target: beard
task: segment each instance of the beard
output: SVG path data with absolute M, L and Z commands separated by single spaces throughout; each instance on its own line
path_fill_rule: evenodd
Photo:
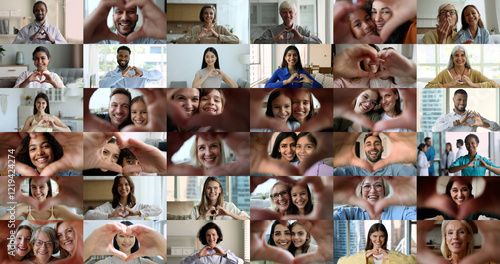
M 35 15 L 35 19 L 39 22 L 43 21 L 45 18 L 45 16 L 43 15 Z
M 374 158 L 370 157 L 372 156 L 368 153 L 374 150 L 372 150 L 370 151 L 365 153 L 365 154 L 367 158 L 370 162 L 374 163 L 380 160 L 381 158 L 382 152 L 380 151 L 376 151 L 378 152 L 376 156 Z

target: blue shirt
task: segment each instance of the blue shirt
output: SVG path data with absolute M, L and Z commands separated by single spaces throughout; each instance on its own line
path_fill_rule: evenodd
M 299 82 L 293 82 L 283 86 L 283 82 L 291 77 L 291 75 L 288 70 L 288 68 L 279 68 L 274 72 L 272 76 L 265 85 L 265 88 L 302 88 L 303 83 Z M 312 76 L 307 73 L 304 69 L 299 69 L 296 74 L 303 74 L 307 75 L 308 78 L 314 81 L 313 85 L 312 83 L 310 87 L 311 88 L 323 88 L 322 85 L 312 78 Z
M 478 27 L 476 38 L 473 39 L 469 28 L 465 30 L 461 30 L 457 33 L 456 38 L 454 43 L 456 44 L 460 44 L 468 40 L 474 39 L 474 44 L 490 44 L 489 35 L 488 31 L 484 28 Z
M 389 207 L 385 208 L 381 215 L 381 220 L 416 220 L 416 207 L 394 206 Z M 339 207 L 337 211 L 334 212 L 334 220 L 371 220 L 368 214 L 364 208 L 358 207 Z
M 462 176 L 485 176 L 486 171 L 486 167 L 480 167 L 481 162 L 479 161 L 475 161 L 472 163 L 478 167 L 468 167 L 461 170 Z M 450 168 L 454 167 L 468 164 L 470 161 L 470 156 L 468 153 L 467 155 L 459 157 L 450 167 Z M 476 153 L 475 159 L 481 159 L 489 166 L 500 168 L 500 166 L 498 166 L 487 159 L 477 154 Z
M 146 70 L 139 68 L 138 69 L 143 72 L 143 77 L 133 77 L 135 78 L 127 77 L 123 77 L 122 74 L 123 71 L 117 66 L 116 69 L 107 73 L 104 78 L 99 81 L 99 87 L 102 88 L 144 88 L 147 82 L 157 81 L 162 79 L 163 77 L 160 71 L 156 70 Z M 136 72 L 130 69 L 129 75 L 133 76 Z
M 430 146 L 428 150 L 425 153 L 426 157 L 429 162 L 434 161 L 435 154 L 435 150 L 433 146 Z M 434 165 L 433 163 L 432 165 L 430 165 L 428 170 L 430 174 L 435 172 Z
M 417 172 L 415 166 L 409 166 L 401 164 L 391 164 L 379 170 L 373 172 L 369 172 L 362 168 L 354 166 L 350 166 L 342 167 L 334 169 L 334 175 L 337 176 L 416 176 Z

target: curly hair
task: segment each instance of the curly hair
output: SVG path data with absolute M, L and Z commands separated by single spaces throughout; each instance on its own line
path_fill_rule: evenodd
M 31 161 L 29 153 L 29 147 L 31 139 L 30 133 L 20 142 L 22 143 L 18 146 L 18 150 L 16 156 L 17 161 L 25 164 L 35 169 L 37 168 Z M 52 149 L 54 157 L 53 163 L 63 157 L 63 148 L 55 138 L 49 132 L 44 132 L 42 135 L 45 136 Z M 37 133 L 39 137 L 41 134 Z
M 218 237 L 216 244 L 219 244 L 222 240 L 223 242 L 223 235 L 221 230 L 219 226 L 216 224 L 212 222 L 210 222 L 206 224 L 199 230 L 198 234 L 198 238 L 203 245 L 208 245 L 208 243 L 206 239 L 206 232 L 211 229 L 215 229 L 217 233 Z

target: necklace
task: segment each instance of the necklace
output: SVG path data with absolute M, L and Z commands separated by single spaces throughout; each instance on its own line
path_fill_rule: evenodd
M 466 69 L 465 66 L 463 72 L 460 76 L 459 82 L 462 83 L 462 77 L 465 72 Z M 455 67 L 453 67 L 454 71 L 456 74 L 457 76 L 458 74 L 455 69 Z

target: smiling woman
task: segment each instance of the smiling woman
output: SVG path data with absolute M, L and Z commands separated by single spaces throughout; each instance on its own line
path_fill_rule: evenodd
M 65 88 L 62 80 L 56 73 L 48 72 L 48 65 L 51 59 L 51 55 L 48 49 L 42 46 L 38 46 L 33 52 L 33 58 L 34 64 L 37 69 L 36 71 L 26 71 L 21 74 L 17 80 L 15 84 L 14 88 Z
M 51 132 L 54 130 L 62 132 L 71 132 L 71 130 L 54 115 L 50 113 L 50 106 L 48 97 L 45 93 L 41 92 L 36 96 L 34 100 L 33 111 L 33 115 L 29 116 L 26 120 L 25 124 L 21 132 Z
M 197 88 L 201 86 L 201 88 L 220 88 L 222 80 L 232 88 L 238 88 L 237 84 L 223 72 L 220 69 L 219 56 L 216 49 L 211 46 L 204 51 L 201 69 L 196 72 L 195 77 L 192 84 L 192 88 Z
M 57 238 L 56 232 L 53 228 L 45 226 L 36 228 L 33 233 L 30 242 L 31 247 L 32 245 L 34 256 L 26 260 L 25 259 L 25 263 L 34 264 L 49 264 L 60 259 L 51 255 L 58 253 L 60 248 L 59 241 Z

